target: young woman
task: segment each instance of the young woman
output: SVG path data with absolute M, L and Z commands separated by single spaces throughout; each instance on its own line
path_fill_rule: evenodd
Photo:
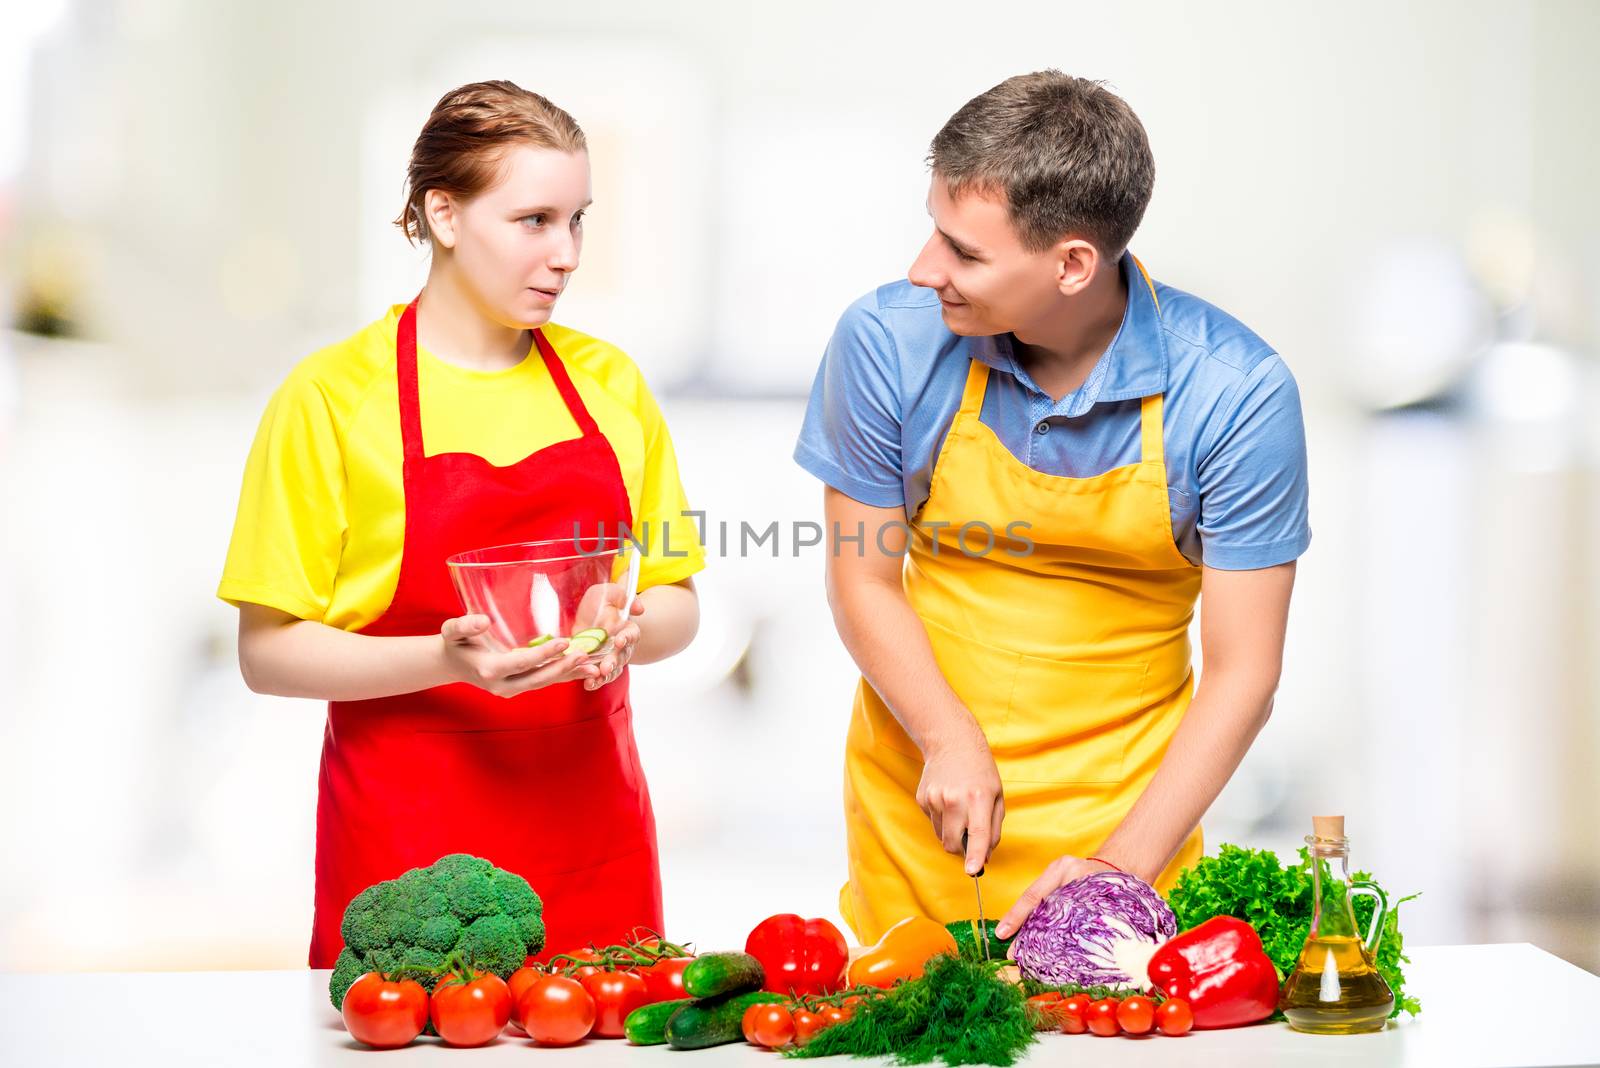
M 687 646 L 698 625 L 698 603 L 690 576 L 704 566 L 666 426 L 637 368 L 618 348 L 549 320 L 579 261 L 591 178 L 584 134 L 568 114 L 537 94 L 499 80 L 462 86 L 440 99 L 414 145 L 401 228 L 432 247 L 429 277 L 419 297 L 299 364 L 270 402 L 251 451 L 219 596 L 240 608 L 240 668 L 253 691 L 329 700 L 319 786 L 312 968 L 332 967 L 342 945 L 338 928 L 348 901 L 367 886 L 454 852 L 472 853 L 525 877 L 545 901 L 550 950 L 609 942 L 637 925 L 661 928 L 661 886 L 652 807 L 632 734 L 627 666 L 667 658 Z M 566 655 L 566 640 L 502 654 L 486 642 L 487 617 L 462 614 L 444 562 L 454 552 L 617 529 L 620 524 L 644 543 L 635 608 L 601 656 Z

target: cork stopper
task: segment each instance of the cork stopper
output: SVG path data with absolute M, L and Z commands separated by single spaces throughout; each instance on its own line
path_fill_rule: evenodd
M 1313 832 L 1316 837 L 1327 839 L 1341 839 L 1345 837 L 1344 816 L 1313 816 Z

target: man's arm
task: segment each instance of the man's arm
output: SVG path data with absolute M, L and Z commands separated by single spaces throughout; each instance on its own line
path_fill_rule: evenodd
M 860 670 L 923 754 L 924 768 L 916 798 L 948 853 L 961 855 L 963 831 L 971 832 L 965 858 L 968 875 L 981 870 L 998 841 L 1005 812 L 1000 779 L 986 739 L 975 719 L 950 687 L 938 667 L 925 628 L 908 601 L 901 583 L 906 544 L 903 509 L 867 506 L 830 487 L 825 488 L 825 513 L 829 531 L 851 536 L 863 529 L 863 546 L 830 552 L 827 564 L 827 591 L 837 630 Z
M 1155 881 L 1226 784 L 1270 714 L 1280 675 L 1287 619 L 1296 566 L 1291 562 L 1259 570 L 1229 571 L 1204 567 L 1200 605 L 1203 672 L 1191 703 L 1151 783 L 1096 855 L 1150 883 Z M 1066 855 L 1052 863 L 1003 918 L 998 934 L 1006 938 L 1056 887 L 1108 866 Z

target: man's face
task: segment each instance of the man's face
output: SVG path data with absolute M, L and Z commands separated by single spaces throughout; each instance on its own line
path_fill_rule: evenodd
M 970 191 L 952 199 L 941 175 L 933 174 L 927 205 L 935 230 L 907 275 L 913 284 L 935 290 L 940 298 L 942 318 L 951 331 L 960 335 L 983 336 L 1014 332 L 1024 336 L 1058 304 L 1062 295 L 1059 252 L 1054 246 L 1038 252 L 1027 251 L 1014 228 L 1002 193 Z

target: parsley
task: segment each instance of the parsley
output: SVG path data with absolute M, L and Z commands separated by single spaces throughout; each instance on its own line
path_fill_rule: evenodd
M 1229 915 L 1250 923 L 1260 935 L 1265 950 L 1283 978 L 1293 969 L 1309 932 L 1313 903 L 1313 885 L 1307 849 L 1299 849 L 1300 863 L 1285 867 L 1273 852 L 1223 844 L 1216 857 L 1206 857 L 1182 872 L 1167 899 L 1183 932 L 1217 915 Z M 1403 955 L 1403 939 L 1399 927 L 1399 906 L 1417 895 L 1392 900 L 1374 963 L 1395 996 L 1394 1016 L 1403 1011 L 1415 1016 L 1422 1010 L 1418 1000 L 1403 993 L 1404 978 L 1400 965 L 1410 961 Z M 1375 903 L 1363 895 L 1353 902 L 1357 921 L 1363 932 L 1369 923 Z M 1371 880 L 1367 872 L 1354 872 L 1352 879 Z

